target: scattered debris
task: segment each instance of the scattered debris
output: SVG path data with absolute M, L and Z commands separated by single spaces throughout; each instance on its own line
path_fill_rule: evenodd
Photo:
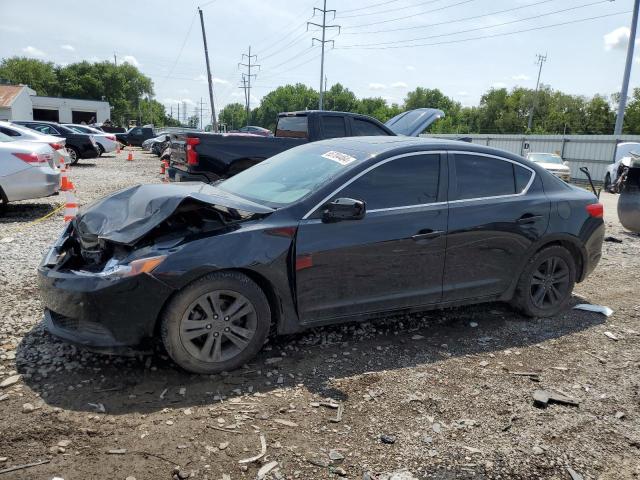
M 37 466 L 44 464 L 50 463 L 50 460 L 47 459 L 26 464 L 10 467 L 0 470 L 0 475 L 6 473 L 22 470 Z
M 625 413 L 621 411 L 617 411 L 615 414 L 615 418 L 620 420 L 625 418 Z
M 238 463 L 242 465 L 245 464 L 252 463 L 260 459 L 266 455 L 267 447 L 266 439 L 264 435 L 260 433 L 261 451 L 258 455 L 245 459 L 239 460 Z
M 15 384 L 20 380 L 21 376 L 20 374 L 16 374 L 18 375 L 13 375 L 8 377 L 1 382 L 0 383 L 0 388 L 5 388 L 11 386 Z
M 469 323 L 469 325 L 471 328 L 475 328 L 478 327 L 478 323 L 473 321 Z
M 616 237 L 610 236 L 606 236 L 604 239 L 605 242 L 619 243 L 623 243 L 623 240 Z
M 571 468 L 571 467 L 568 466 L 566 467 L 567 471 L 571 477 L 572 480 L 583 480 L 583 476 Z
M 329 460 L 315 456 L 310 457 L 306 460 L 313 465 L 323 468 L 327 468 L 330 464 Z
M 524 376 L 529 377 L 529 379 L 533 381 L 538 382 L 540 381 L 539 373 L 537 372 L 528 372 L 522 371 L 524 372 L 515 371 L 511 371 L 513 372 L 508 372 L 512 375 L 519 376 Z
M 533 394 L 534 402 L 534 406 L 538 408 L 546 408 L 549 403 L 556 403 L 564 405 L 579 407 L 579 402 L 567 396 L 558 393 L 545 390 L 536 390 Z
M 607 331 L 605 331 L 604 334 L 606 336 L 612 340 L 617 341 L 619 341 L 619 338 L 611 332 Z
M 124 448 L 120 448 L 122 449 L 112 449 L 107 451 L 108 454 L 117 455 L 122 455 L 126 453 L 128 451 Z
M 480 449 L 473 447 L 467 446 L 463 446 L 463 448 L 473 454 L 480 454 L 484 452 Z
M 601 313 L 608 317 L 612 315 L 615 312 L 610 308 L 605 306 L 589 304 L 579 304 L 575 306 L 574 305 L 573 309 L 581 310 L 590 312 Z
M 344 413 L 344 407 L 342 403 L 338 405 L 337 409 L 336 416 L 330 419 L 329 421 L 333 423 L 338 423 L 342 421 L 343 411 Z
M 105 406 L 101 403 L 88 403 L 88 405 L 95 409 L 98 413 L 105 413 L 106 411 Z
M 271 471 L 278 466 L 278 462 L 276 461 L 271 461 L 265 465 L 260 468 L 257 473 L 257 479 L 259 480 L 263 480 L 267 475 Z
M 601 357 L 598 356 L 590 352 L 587 351 L 583 352 L 590 356 L 598 360 L 601 364 L 605 364 L 606 362 L 606 360 Z
M 396 441 L 396 437 L 392 435 L 385 434 L 381 434 L 380 437 L 381 442 L 385 444 L 394 444 Z
M 418 334 L 411 336 L 411 340 L 421 340 L 425 338 L 424 336 Z
M 265 360 L 265 364 L 268 365 L 270 365 L 281 362 L 283 359 L 283 357 L 271 357 L 273 358 L 268 358 Z
M 340 461 L 344 459 L 345 458 L 343 454 L 337 450 L 335 449 L 331 449 L 329 452 L 329 458 L 333 461 Z
M 538 446 L 534 446 L 532 449 L 532 453 L 535 455 L 540 455 L 544 454 L 544 449 Z
M 36 410 L 36 408 L 33 404 L 29 403 L 24 403 L 22 406 L 22 412 L 25 413 L 30 413 Z
M 296 427 L 299 425 L 296 423 L 288 420 L 282 419 L 274 419 L 273 422 L 276 423 L 286 426 L 292 427 Z

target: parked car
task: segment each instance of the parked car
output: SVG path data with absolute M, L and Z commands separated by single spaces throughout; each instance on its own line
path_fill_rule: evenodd
M 96 142 L 101 156 L 104 153 L 110 153 L 117 150 L 117 143 L 115 134 L 107 133 L 104 132 L 95 128 L 84 125 L 76 124 L 62 124 L 65 126 L 80 133 L 92 135 Z
M 640 155 L 640 143 L 636 142 L 624 142 L 617 145 L 614 162 L 608 166 L 603 181 L 603 187 L 605 191 L 612 191 L 612 187 L 618 182 L 619 176 L 622 171 L 621 164 L 624 159 L 625 163 L 629 163 L 632 153 L 636 153 L 636 156 Z
M 146 140 L 155 137 L 154 129 L 150 127 L 139 127 L 135 126 L 137 127 L 132 127 L 124 133 L 115 133 L 117 140 L 126 145 L 137 146 L 142 146 L 142 143 Z
M 166 133 L 162 133 L 156 137 L 143 141 L 142 147 L 158 156 L 160 156 L 164 150 L 170 143 L 170 135 Z
M 61 162 L 67 165 L 70 163 L 70 158 L 66 148 L 66 140 L 52 135 L 45 135 L 29 128 L 4 121 L 0 121 L 0 132 L 12 138 L 13 140 L 34 142 L 44 144 L 51 146 L 54 152 L 54 165 L 59 166 Z
M 230 177 L 272 156 L 294 147 L 307 143 L 330 138 L 371 135 L 378 136 L 392 136 L 399 135 L 416 136 L 426 129 L 431 123 L 445 115 L 441 110 L 424 108 L 402 113 L 388 121 L 386 125 L 373 118 L 363 115 L 344 112 L 322 111 L 307 111 L 283 113 L 279 114 L 274 137 L 263 137 L 250 134 L 232 133 L 226 135 L 206 133 L 189 132 L 172 135 L 171 141 L 172 147 L 170 166 L 168 170 L 169 179 L 173 181 L 200 181 L 211 182 Z
M 567 162 L 564 161 L 560 155 L 553 153 L 539 153 L 533 152 L 531 153 L 527 153 L 526 158 L 529 160 L 538 164 L 559 178 L 566 182 L 570 182 L 571 178 L 571 172 Z
M 54 122 L 34 121 L 14 121 L 13 123 L 27 127 L 37 131 L 43 134 L 64 138 L 66 141 L 65 147 L 69 155 L 71 165 L 77 164 L 80 159 L 89 159 L 98 157 L 100 153 L 98 146 L 93 136 L 85 133 L 79 133 L 69 128 Z
M 255 135 L 270 137 L 275 135 L 268 129 L 262 127 L 256 126 L 246 126 L 240 128 L 236 130 L 233 130 L 229 133 L 247 133 Z
M 203 183 L 141 185 L 112 194 L 84 209 L 46 254 L 38 270 L 47 328 L 56 336 L 101 350 L 140 346 L 159 335 L 173 360 L 188 371 L 210 373 L 232 370 L 250 361 L 263 346 L 272 325 L 281 335 L 316 326 L 404 312 L 491 301 L 509 301 L 527 316 L 553 316 L 567 307 L 575 283 L 586 279 L 600 260 L 604 231 L 603 208 L 594 194 L 565 183 L 536 164 L 509 153 L 479 145 L 447 140 L 381 136 L 334 139 L 312 143 L 285 151 L 215 186 Z
M 0 209 L 4 208 L 8 202 L 45 197 L 58 193 L 60 186 L 60 172 L 54 162 L 54 150 L 48 144 L 16 140 L 0 132 Z

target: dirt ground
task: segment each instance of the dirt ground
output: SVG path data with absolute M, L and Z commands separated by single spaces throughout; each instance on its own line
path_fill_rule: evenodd
M 179 371 L 162 353 L 141 358 L 119 358 L 91 354 L 57 340 L 44 332 L 34 272 L 43 251 L 57 237 L 63 224 L 60 213 L 38 223 L 29 223 L 51 211 L 61 198 L 15 203 L 0 220 L 0 382 L 13 383 L 0 389 L 0 479 L 160 479 L 187 478 L 217 480 L 266 478 L 437 479 L 607 479 L 640 478 L 640 404 L 639 297 L 640 238 L 624 232 L 616 218 L 616 196 L 603 194 L 608 234 L 623 241 L 604 244 L 604 257 L 594 275 L 576 288 L 574 302 L 607 305 L 616 312 L 610 317 L 574 309 L 552 319 L 526 320 L 504 304 L 491 304 L 319 329 L 292 336 L 271 339 L 256 361 L 228 375 L 198 376 Z M 159 181 L 157 157 L 137 151 L 134 162 L 110 155 L 71 169 L 81 204 L 134 183 Z M 550 404 L 545 410 L 533 406 L 533 392 L 538 389 L 553 390 L 574 398 L 580 406 Z M 40 465 L 5 473 L 2 469 L 43 461 Z M 266 454 L 256 461 L 238 462 L 261 454 L 261 437 L 265 440 Z

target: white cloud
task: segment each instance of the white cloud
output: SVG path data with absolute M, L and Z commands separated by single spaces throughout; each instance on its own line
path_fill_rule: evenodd
M 194 78 L 195 81 L 198 81 L 203 83 L 207 83 L 207 76 L 203 74 L 201 74 L 195 77 Z
M 64 44 L 60 46 L 61 49 L 66 50 L 72 52 L 76 51 L 75 50 L 75 47 L 71 45 L 67 44 Z
M 235 91 L 231 93 L 231 97 L 237 98 L 246 96 L 244 94 L 244 93 L 239 92 Z
M 390 85 L 391 88 L 408 88 L 408 86 L 405 82 L 399 81 L 397 82 L 395 82 Z
M 415 71 L 416 67 L 412 65 L 408 65 L 407 67 L 406 65 L 406 69 L 409 71 Z
M 519 75 L 514 75 L 511 77 L 513 80 L 520 81 L 527 81 L 531 78 L 530 77 L 524 74 L 517 74 Z
M 131 65 L 136 67 L 140 67 L 140 63 L 138 61 L 134 56 L 130 55 L 125 55 L 123 58 L 123 63 L 128 63 Z
M 492 88 L 497 89 L 507 88 L 507 84 L 506 84 L 502 82 L 496 82 L 491 85 Z
M 186 98 L 178 99 L 169 97 L 162 99 L 163 103 L 168 104 L 180 104 L 182 105 L 184 103 L 190 106 L 195 106 L 196 104 L 193 100 Z
M 630 28 L 622 26 L 604 35 L 604 42 L 605 50 L 609 51 L 612 50 L 624 50 L 627 48 L 630 36 Z
M 212 83 L 215 84 L 219 84 L 226 85 L 231 83 L 227 80 L 215 77 L 212 79 Z M 205 78 L 206 80 L 206 77 Z
M 184 88 L 184 89 L 177 90 L 179 91 L 177 92 L 183 94 L 187 94 L 189 93 L 189 89 Z
M 469 95 L 470 94 L 466 91 L 460 91 L 455 94 L 459 97 L 468 97 Z
M 28 46 L 24 48 L 23 47 L 22 52 L 28 56 L 37 57 L 45 57 L 46 55 L 44 52 L 32 46 Z
M 387 85 L 386 85 L 382 83 L 371 83 L 370 82 L 369 87 L 371 90 L 383 90 L 387 88 Z

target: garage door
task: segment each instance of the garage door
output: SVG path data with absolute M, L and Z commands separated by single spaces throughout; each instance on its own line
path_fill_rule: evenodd
M 59 111 L 56 109 L 39 109 L 33 108 L 33 120 L 42 121 L 46 121 L 59 122 Z
M 89 112 L 85 111 L 72 111 L 72 123 L 79 124 L 83 123 L 87 124 L 96 123 L 96 111 Z

